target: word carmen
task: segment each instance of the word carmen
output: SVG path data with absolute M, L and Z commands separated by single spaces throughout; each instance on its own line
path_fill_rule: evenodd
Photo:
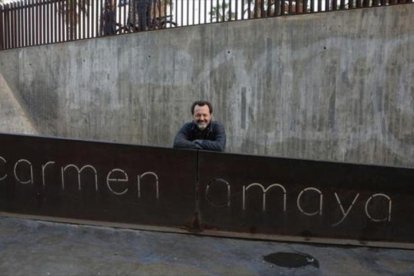
M 106 179 L 105 184 L 110 192 L 115 195 L 125 195 L 128 191 L 128 187 L 124 187 L 120 189 L 118 184 L 129 182 L 129 175 L 123 170 L 119 168 L 114 168 L 106 174 Z M 78 191 L 82 190 L 81 176 L 83 172 L 89 171 L 93 175 L 94 179 L 95 190 L 98 191 L 98 172 L 95 167 L 89 164 L 85 165 L 80 168 L 73 164 L 67 164 L 67 165 L 60 167 L 61 185 L 62 190 L 65 190 L 65 180 L 70 170 L 75 171 L 77 175 Z M 22 184 L 34 184 L 33 164 L 28 160 L 24 159 L 20 159 L 14 163 L 13 170 L 13 176 L 16 181 Z M 137 197 L 141 199 L 141 187 L 144 178 L 152 178 L 155 186 L 156 199 L 159 199 L 159 180 L 158 175 L 154 172 L 148 171 L 136 176 L 137 182 Z M 56 167 L 56 161 L 49 161 L 41 165 L 41 170 L 42 186 L 46 188 L 46 177 L 47 173 L 52 167 Z M 0 181 L 6 180 L 9 176 L 5 169 L 2 176 L 0 173 Z M 0 155 L 0 165 L 2 162 L 4 167 L 7 163 L 7 160 Z M 22 172 L 26 172 L 23 176 Z

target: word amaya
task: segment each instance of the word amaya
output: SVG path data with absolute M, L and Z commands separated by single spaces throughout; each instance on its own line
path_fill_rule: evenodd
M 387 195 L 383 193 L 374 193 L 365 201 L 364 208 L 364 213 L 368 219 L 374 222 L 390 222 L 392 214 L 392 199 Z M 307 216 L 322 216 L 324 207 L 324 195 L 321 190 L 314 187 L 306 187 L 299 192 L 296 199 L 296 206 L 300 213 Z M 287 190 L 282 184 L 274 183 L 266 187 L 259 183 L 252 183 L 247 185 L 242 186 L 242 209 L 246 211 L 246 201 L 248 197 L 248 191 L 255 188 L 262 190 L 262 210 L 264 213 L 267 209 L 267 194 L 270 190 L 275 189 L 279 190 L 281 192 L 283 205 L 283 212 L 287 213 Z M 231 202 L 231 184 L 223 178 L 216 178 L 207 185 L 205 191 L 205 197 L 207 201 L 211 203 L 210 190 L 213 183 L 223 185 L 227 192 L 227 199 L 224 205 L 230 208 Z M 342 223 L 347 218 L 358 199 L 361 193 L 356 193 L 351 204 L 346 209 L 337 192 L 334 192 L 334 196 L 342 216 L 338 222 L 331 225 L 336 226 Z M 318 206 L 317 210 L 305 210 L 302 204 L 302 197 L 308 193 L 315 193 L 318 199 L 317 206 Z M 383 207 L 385 216 L 379 218 L 372 215 L 369 210 L 369 206 L 377 199 L 382 199 L 384 199 L 380 202 L 384 202 Z

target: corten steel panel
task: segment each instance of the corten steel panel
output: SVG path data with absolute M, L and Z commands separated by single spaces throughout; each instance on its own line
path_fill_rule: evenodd
M 191 222 L 195 206 L 194 199 L 196 175 L 196 151 L 175 151 L 171 149 L 58 139 L 10 135 L 0 135 L 0 210 L 6 212 L 67 218 L 174 227 L 187 227 Z
M 288 159 L 203 152 L 199 152 L 199 188 L 201 227 L 205 229 L 249 233 L 297 236 L 308 238 L 335 238 L 368 241 L 414 242 L 414 169 L 372 166 Z

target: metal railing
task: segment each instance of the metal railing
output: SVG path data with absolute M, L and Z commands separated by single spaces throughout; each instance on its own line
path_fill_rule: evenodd
M 70 41 L 103 36 L 150 30 L 211 23 L 243 20 L 278 16 L 331 11 L 409 3 L 413 4 L 414 0 L 24 0 L 0 5 L 0 50 Z

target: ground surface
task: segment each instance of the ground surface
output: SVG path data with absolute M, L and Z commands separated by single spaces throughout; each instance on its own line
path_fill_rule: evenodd
M 341 247 L 233 239 L 204 237 L 190 235 L 165 233 L 54 223 L 4 217 L 0 217 L 0 275 L 206 275 L 368 275 L 414 275 L 414 251 L 410 250 L 383 249 L 359 247 Z

